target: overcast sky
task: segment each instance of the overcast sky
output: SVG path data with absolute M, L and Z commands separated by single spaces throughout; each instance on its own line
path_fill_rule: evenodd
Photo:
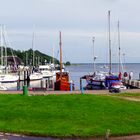
M 140 0 L 74 0 L 0 0 L 1 7 L 0 8 L 0 18 L 1 24 L 5 24 L 6 28 L 7 36 L 13 49 L 26 50 L 32 47 L 32 35 L 35 31 L 35 43 L 34 48 L 45 53 L 49 55 L 53 55 L 53 48 L 55 48 L 54 55 L 58 59 L 59 39 L 59 31 L 63 32 L 62 33 L 63 61 L 69 61 L 73 63 L 88 63 L 93 62 L 93 45 L 92 38 L 95 37 L 95 41 L 94 45 L 97 58 L 96 62 L 108 62 L 108 16 L 108 10 L 111 10 L 111 36 L 112 58 L 112 62 L 118 62 L 118 52 L 117 29 L 117 24 L 118 20 L 120 21 L 121 49 L 122 58 L 122 62 L 125 59 L 126 62 L 140 62 L 140 15 Z M 34 24 L 36 26 L 33 28 Z

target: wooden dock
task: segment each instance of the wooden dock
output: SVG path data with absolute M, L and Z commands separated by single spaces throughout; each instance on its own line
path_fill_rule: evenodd
M 123 84 L 128 88 L 135 88 L 140 89 L 140 80 L 135 80 L 131 79 L 133 80 L 126 79 L 122 79 Z

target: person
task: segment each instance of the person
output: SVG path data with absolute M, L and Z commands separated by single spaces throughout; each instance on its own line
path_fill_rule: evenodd
M 126 73 L 125 71 L 123 76 L 126 81 L 128 78 L 128 76 L 127 71 Z
M 133 73 L 132 70 L 129 74 L 129 80 L 133 79 Z

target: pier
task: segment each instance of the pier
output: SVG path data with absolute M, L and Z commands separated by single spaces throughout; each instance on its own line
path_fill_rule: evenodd
M 126 79 L 122 79 L 123 84 L 128 88 L 132 88 L 133 89 L 137 88 L 140 89 L 140 80 L 135 80 L 131 79 L 133 80 Z

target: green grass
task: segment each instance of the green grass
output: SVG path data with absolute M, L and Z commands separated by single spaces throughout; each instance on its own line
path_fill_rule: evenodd
M 0 95 L 0 131 L 18 133 L 26 134 L 30 135 L 53 136 L 67 137 L 76 136 L 86 137 L 99 136 L 104 136 L 107 129 L 110 129 L 112 135 L 121 135 L 140 134 L 140 102 L 135 102 L 114 98 L 115 97 L 96 95 L 59 95 L 37 96 L 10 95 Z

